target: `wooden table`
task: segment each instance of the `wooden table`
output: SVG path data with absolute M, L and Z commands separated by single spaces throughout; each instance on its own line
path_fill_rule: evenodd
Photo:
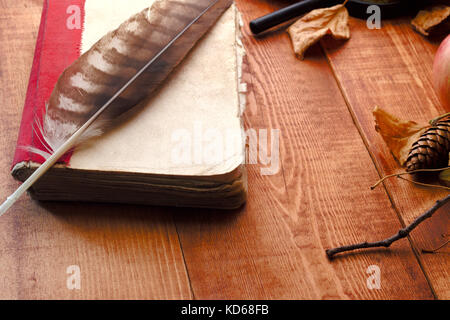
M 431 83 L 431 65 L 440 39 L 427 39 L 411 30 L 407 19 L 385 22 L 380 30 L 368 30 L 364 21 L 351 18 L 352 39 L 344 43 L 327 39 L 309 50 L 304 61 L 295 59 L 287 33 L 283 29 L 257 39 L 250 34 L 247 25 L 249 20 L 285 5 L 289 1 L 238 0 L 245 23 L 243 41 L 248 52 L 245 78 L 249 86 L 248 105 L 244 116 L 246 129 L 280 129 L 281 169 L 277 175 L 261 176 L 260 165 L 248 165 L 249 198 L 245 207 L 232 212 L 119 205 L 38 203 L 25 196 L 0 220 L 0 298 L 133 299 L 450 299 L 449 249 L 437 254 L 422 254 L 420 248 L 434 248 L 446 240 L 440 235 L 449 233 L 449 205 L 424 223 L 407 239 L 397 242 L 389 249 L 374 250 L 345 255 L 331 262 L 325 256 L 325 248 L 366 240 L 378 240 L 394 233 L 445 195 L 445 191 L 419 188 L 398 179 L 389 180 L 381 187 L 372 191 L 368 188 L 383 175 L 401 171 L 380 137 L 375 131 L 371 111 L 376 104 L 395 114 L 418 121 L 426 121 L 443 113 Z M 0 99 L 2 107 L 0 126 L 2 151 L 0 157 L 0 193 L 4 198 L 18 186 L 9 173 L 18 131 L 42 8 L 42 0 L 0 0 Z M 80 266 L 82 289 L 68 290 L 66 269 L 72 265 Z M 378 265 L 381 273 L 381 288 L 372 290 L 367 287 L 367 267 Z

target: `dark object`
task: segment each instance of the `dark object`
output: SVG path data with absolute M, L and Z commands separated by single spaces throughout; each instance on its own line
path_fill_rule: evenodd
M 408 171 L 423 169 L 427 169 L 442 168 L 448 166 L 450 147 L 450 116 L 446 116 L 435 123 L 421 135 L 419 139 L 413 144 L 408 156 L 406 164 L 407 170 Z
M 251 30 L 254 34 L 258 34 L 278 25 L 288 21 L 312 10 L 319 8 L 329 7 L 335 5 L 343 3 L 343 0 L 304 0 L 292 5 L 251 21 L 249 25 Z M 378 3 L 375 1 L 349 0 L 346 6 L 350 15 L 360 18 L 368 18 L 373 13 L 367 13 L 367 8 L 372 5 L 377 5 L 381 10 L 381 14 L 382 18 L 390 18 L 401 15 L 416 7 L 416 0 L 400 0 L 389 3 Z
M 434 205 L 434 206 L 418 217 L 409 225 L 399 230 L 398 233 L 388 238 L 381 241 L 373 242 L 366 242 L 334 248 L 326 250 L 327 258 L 332 259 L 337 254 L 343 252 L 352 251 L 358 249 L 362 249 L 384 247 L 388 248 L 392 243 L 406 237 L 419 225 L 425 220 L 431 218 L 435 212 L 446 204 L 450 202 L 450 195 L 447 195 L 444 199 L 438 200 Z
M 264 16 L 251 21 L 249 25 L 251 30 L 255 34 L 257 34 L 267 30 L 273 27 L 283 23 L 317 8 L 330 6 L 335 5 L 343 2 L 339 0 L 304 0 L 299 2 Z
M 378 3 L 375 1 L 353 0 L 349 0 L 346 6 L 351 16 L 363 19 L 367 19 L 374 12 L 367 13 L 367 8 L 372 5 L 376 5 L 380 7 L 381 15 L 382 19 L 387 19 L 397 17 L 414 11 L 417 6 L 417 2 L 422 0 L 403 0 L 393 1 L 389 3 Z

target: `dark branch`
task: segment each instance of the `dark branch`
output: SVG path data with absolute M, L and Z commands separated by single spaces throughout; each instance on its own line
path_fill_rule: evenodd
M 430 250 L 424 249 L 422 249 L 422 253 L 436 253 L 441 249 L 447 246 L 450 242 L 448 239 L 447 241 L 438 247 L 434 249 Z
M 326 250 L 326 253 L 329 259 L 332 259 L 338 253 L 350 251 L 358 249 L 362 249 L 378 247 L 389 247 L 392 243 L 408 236 L 412 230 L 413 230 L 421 223 L 425 220 L 432 217 L 435 212 L 442 207 L 447 203 L 450 202 L 450 194 L 444 198 L 436 202 L 433 207 L 428 210 L 417 218 L 409 225 L 399 230 L 398 233 L 388 238 L 381 241 L 373 242 L 365 242 L 357 244 L 349 245 Z

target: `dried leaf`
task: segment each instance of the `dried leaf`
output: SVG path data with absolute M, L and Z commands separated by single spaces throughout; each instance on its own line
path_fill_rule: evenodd
M 426 36 L 428 36 L 431 28 L 436 26 L 445 20 L 450 16 L 450 6 L 442 5 L 436 5 L 420 11 L 417 15 L 411 22 L 411 23 L 417 31 Z
M 440 183 L 448 187 L 450 187 L 450 169 L 448 169 L 443 171 L 442 171 L 439 176 Z M 450 166 L 450 163 L 449 164 Z
M 288 30 L 295 52 L 300 59 L 303 59 L 305 51 L 311 46 L 327 34 L 331 34 L 336 39 L 350 39 L 350 30 L 348 25 L 349 15 L 347 10 L 343 4 L 342 4 L 331 7 L 313 10 L 293 24 Z
M 405 164 L 410 150 L 413 144 L 426 129 L 429 125 L 425 124 L 421 125 L 413 121 L 407 121 L 401 120 L 376 106 L 373 112 L 376 124 L 376 131 L 379 132 L 385 142 L 394 156 L 402 167 Z

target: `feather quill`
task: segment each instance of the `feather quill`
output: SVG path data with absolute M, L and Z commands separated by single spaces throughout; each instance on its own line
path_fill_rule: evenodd
M 232 3 L 232 0 L 156 0 L 152 6 L 133 16 L 123 23 L 115 30 L 107 34 L 63 72 L 56 84 L 48 102 L 42 124 L 38 126 L 47 150 L 33 150 L 39 154 L 44 155 L 47 159 L 0 207 L 0 216 L 5 213 L 20 196 L 27 190 L 66 153 L 83 141 L 91 137 L 100 135 L 113 125 L 118 117 L 131 109 L 155 90 L 190 51 L 196 43 L 209 29 Z

